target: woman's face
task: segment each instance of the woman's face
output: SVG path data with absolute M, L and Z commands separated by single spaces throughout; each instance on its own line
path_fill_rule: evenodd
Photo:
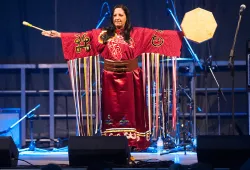
M 121 8 L 117 8 L 114 10 L 113 17 L 113 22 L 117 29 L 123 29 L 125 25 L 126 21 L 126 15 L 123 9 Z

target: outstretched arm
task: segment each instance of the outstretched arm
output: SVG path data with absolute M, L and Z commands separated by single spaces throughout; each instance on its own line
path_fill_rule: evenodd
M 61 38 L 61 33 L 53 30 L 49 30 L 51 31 L 42 31 L 42 35 L 53 38 Z
M 182 33 L 178 31 L 170 30 L 160 30 L 144 28 L 137 28 L 133 31 L 132 36 L 133 40 L 134 39 L 136 46 L 137 47 L 135 53 L 137 57 L 143 53 L 158 53 L 162 55 L 169 56 L 180 56 L 181 49 L 182 43 Z
M 42 35 L 53 38 L 60 38 L 62 42 L 62 44 L 64 56 L 65 59 L 68 60 L 79 58 L 87 57 L 89 56 L 93 56 L 98 54 L 96 48 L 98 44 L 97 38 L 100 32 L 99 30 L 95 30 L 78 33 L 62 33 L 52 30 L 48 31 L 44 31 L 43 30 Z

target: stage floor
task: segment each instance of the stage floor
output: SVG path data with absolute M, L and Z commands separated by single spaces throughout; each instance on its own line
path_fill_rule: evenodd
M 40 166 L 41 165 L 45 165 L 51 163 L 57 164 L 60 165 L 69 165 L 68 156 L 68 152 L 66 151 L 48 151 L 44 152 L 38 151 L 24 151 L 19 153 L 19 159 L 27 161 L 32 164 Z M 194 152 L 187 151 L 186 153 L 181 151 L 182 152 L 170 153 L 162 155 L 158 153 L 150 153 L 136 152 L 132 152 L 131 155 L 136 159 L 134 160 L 147 161 L 169 161 L 171 160 L 175 162 L 175 163 L 179 163 L 185 165 L 190 165 L 196 163 L 197 163 L 197 154 Z M 17 165 L 22 166 L 29 165 L 28 163 L 19 160 Z

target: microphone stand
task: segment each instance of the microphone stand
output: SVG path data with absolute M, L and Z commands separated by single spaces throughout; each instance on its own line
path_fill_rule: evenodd
M 208 66 L 209 69 L 218 87 L 217 93 L 218 107 L 218 135 L 220 135 L 220 93 L 222 95 L 225 102 L 227 102 L 227 101 L 222 90 L 220 85 L 217 80 L 210 66 Z
M 205 124 L 205 130 L 207 136 L 208 134 L 208 98 L 207 83 L 208 72 L 207 68 L 208 64 L 208 59 L 210 58 L 207 58 L 204 63 L 205 63 L 204 65 L 205 69 L 204 67 L 205 75 L 205 117 L 206 115 Z
M 206 98 L 205 97 L 206 107 L 206 133 L 208 136 L 208 112 L 207 107 L 208 109 L 207 105 L 208 101 L 207 97 L 208 99 L 207 92 L 207 68 L 208 68 L 213 77 L 213 79 L 214 79 L 216 83 L 218 88 L 217 93 L 217 100 L 218 104 L 217 102 L 218 116 L 218 135 L 222 134 L 221 133 L 220 130 L 220 94 L 222 95 L 225 102 L 227 102 L 227 101 L 223 92 L 221 89 L 221 87 L 216 78 L 213 72 L 211 67 L 212 63 L 212 59 L 211 48 L 209 41 L 208 43 L 208 47 L 209 57 L 206 59 L 205 64 L 205 86 L 206 90 L 205 94 Z
M 220 94 L 221 94 L 225 102 L 227 102 L 227 101 L 223 92 L 220 85 L 217 80 L 212 70 L 210 64 L 208 67 L 216 83 L 218 88 L 217 93 L 218 108 L 218 135 L 219 135 L 221 134 L 220 129 Z
M 40 105 L 39 103 L 36 107 L 31 110 L 20 119 L 17 121 L 7 129 L 3 131 L 0 132 L 0 135 L 8 133 L 10 131 L 18 124 L 27 117 L 31 115 L 30 114 L 34 111 L 39 107 L 40 107 Z
M 188 135 L 188 140 L 189 138 L 191 143 L 192 137 L 192 114 L 194 107 L 194 103 L 192 97 L 187 93 L 185 88 L 183 88 L 179 83 L 179 86 L 183 92 L 189 100 L 189 109 L 190 113 L 189 117 L 190 115 L 188 126 L 189 124 L 190 128 L 188 127 L 187 126 L 188 131 L 186 132 Z M 186 154 L 186 147 L 188 143 L 186 142 L 186 138 L 184 138 L 184 146 L 185 156 Z M 202 111 L 200 107 L 196 105 L 196 109 L 200 112 Z M 183 122 L 183 123 L 185 127 L 185 119 Z
M 232 133 L 234 136 L 235 126 L 235 120 L 234 115 L 235 109 L 234 92 L 234 79 L 235 75 L 234 64 L 234 53 L 236 41 L 240 25 L 242 16 L 243 9 L 242 12 L 240 9 L 238 22 L 234 38 L 232 47 L 230 51 L 229 60 L 229 61 L 228 65 L 231 70 L 232 86 L 232 123 L 231 127 L 232 129 Z
M 107 17 L 108 16 L 110 16 L 110 12 L 106 12 L 98 24 L 97 23 L 96 29 L 98 29 Z
M 34 112 L 39 106 L 40 108 L 40 104 L 39 103 L 36 107 L 31 110 L 20 119 L 12 125 L 6 130 L 0 132 L 0 134 L 4 134 L 9 132 L 10 131 L 18 124 L 27 117 L 30 118 L 31 118 L 35 115 L 30 113 Z M 35 143 L 33 139 L 33 130 L 32 132 L 33 126 L 33 120 L 31 120 L 30 125 L 31 128 L 30 133 L 31 139 L 29 147 L 30 148 L 20 149 L 19 152 L 26 151 L 41 151 L 43 152 L 47 150 L 45 150 L 36 148 L 35 145 Z
M 20 149 L 19 152 L 30 151 L 45 152 L 47 152 L 47 150 L 43 149 L 36 148 L 36 146 L 33 135 L 33 120 L 34 114 L 30 114 L 32 115 L 28 115 L 28 118 L 30 118 L 30 136 L 31 140 L 28 148 Z M 36 108 L 40 106 L 40 104 L 39 104 Z

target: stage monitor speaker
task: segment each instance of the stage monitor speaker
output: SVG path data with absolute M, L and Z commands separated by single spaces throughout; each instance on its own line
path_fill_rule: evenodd
M 130 157 L 130 153 L 128 145 L 128 141 L 126 137 L 124 136 L 73 136 L 69 138 L 68 149 L 69 165 L 73 167 L 95 166 L 108 167 L 112 166 L 112 167 L 128 165 L 128 162 Z
M 0 132 L 8 129 L 9 128 L 20 119 L 20 108 L 0 108 Z M 9 132 L 8 132 L 1 135 L 2 136 L 10 136 L 12 137 L 14 142 L 19 149 L 21 146 L 21 123 L 16 124 Z
M 204 163 L 209 164 L 213 166 L 213 168 L 235 168 L 239 169 L 250 157 L 250 136 L 211 136 L 207 135 L 209 136 L 198 136 L 197 139 L 197 153 L 198 163 Z
M 7 136 L 0 136 L 0 167 L 16 167 L 18 162 L 19 153 L 17 147 L 14 142 L 12 138 L 13 137 Z

